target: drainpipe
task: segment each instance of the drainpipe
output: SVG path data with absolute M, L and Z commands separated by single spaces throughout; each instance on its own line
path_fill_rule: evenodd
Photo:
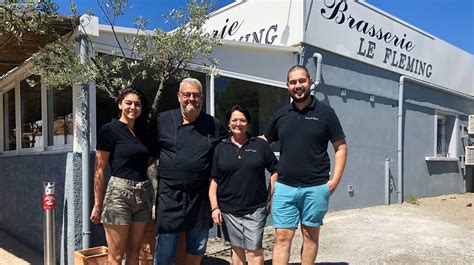
M 90 212 L 90 146 L 90 137 L 89 100 L 89 84 L 81 84 L 81 93 L 83 98 L 81 99 L 82 119 L 81 124 L 82 134 L 82 142 L 81 146 L 82 150 L 82 154 L 81 158 L 82 162 L 82 232 L 82 241 L 83 249 L 90 248 L 90 238 L 91 232 L 89 216 Z M 80 52 L 79 54 L 81 62 L 84 63 L 86 57 L 89 53 L 89 44 L 85 35 L 81 34 L 79 37 L 80 41 Z
M 399 103 L 398 112 L 398 145 L 397 149 L 398 157 L 398 192 L 397 190 L 398 198 L 398 202 L 401 203 L 403 202 L 403 181 L 404 177 L 403 166 L 403 132 L 404 134 L 403 125 L 403 113 L 404 91 L 404 86 L 405 80 L 421 85 L 430 87 L 441 91 L 447 93 L 462 97 L 467 98 L 472 100 L 472 97 L 468 95 L 437 85 L 410 77 L 402 75 L 399 80 L 399 92 L 398 105 Z
M 397 188 L 398 201 L 400 204 L 403 203 L 403 119 L 404 87 L 404 83 L 407 76 L 402 75 L 399 80 L 399 88 L 398 109 L 398 113 L 397 117 L 398 123 L 398 132 L 397 148 L 398 164 L 397 168 L 398 174 L 398 190 Z
M 316 72 L 315 79 L 310 89 L 311 91 L 315 92 L 316 87 L 318 87 L 321 83 L 321 77 L 322 59 L 322 55 L 319 53 L 314 53 L 312 57 L 314 58 L 312 59 L 316 59 Z

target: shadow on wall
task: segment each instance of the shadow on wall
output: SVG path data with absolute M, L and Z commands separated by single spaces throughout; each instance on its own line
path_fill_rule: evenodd
M 458 163 L 457 161 L 426 161 L 427 167 L 429 174 L 430 175 L 434 175 L 450 173 L 458 173 L 460 172 L 459 168 Z

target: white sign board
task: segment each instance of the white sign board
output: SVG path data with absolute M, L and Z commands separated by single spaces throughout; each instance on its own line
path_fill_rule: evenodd
M 292 1 L 272 0 L 252 0 L 233 4 L 218 11 L 211 16 L 206 26 L 208 32 L 223 39 L 265 44 L 284 46 L 291 46 L 300 43 L 303 38 L 303 0 Z
M 309 26 L 306 33 L 306 42 L 317 47 L 399 73 L 465 93 L 474 95 L 473 80 L 473 56 L 435 37 L 430 35 L 362 2 L 334 0 L 313 1 Z
M 394 72 L 412 77 L 469 95 L 474 96 L 474 59 L 473 55 L 455 47 L 394 17 L 363 2 L 347 0 L 250 0 L 232 4 L 215 13 L 210 19 L 207 25 L 207 32 L 224 39 L 275 45 L 294 46 L 304 43 Z

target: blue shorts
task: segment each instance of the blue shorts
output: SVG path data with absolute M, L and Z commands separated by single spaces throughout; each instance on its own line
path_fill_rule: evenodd
M 154 254 L 154 265 L 169 265 L 174 263 L 176 259 L 176 254 L 177 246 L 179 238 L 179 233 L 173 233 L 171 234 L 157 234 L 156 238 L 156 242 L 157 242 Z M 199 229 L 185 232 L 186 240 L 186 252 L 192 255 L 201 256 L 205 254 L 206 248 L 209 233 L 209 229 Z
M 272 198 L 272 220 L 274 228 L 297 228 L 300 221 L 304 225 L 310 227 L 318 227 L 323 225 L 323 219 L 328 210 L 328 205 L 330 194 L 329 188 L 327 184 L 323 184 L 318 186 L 302 187 L 293 187 L 277 182 L 276 181 Z

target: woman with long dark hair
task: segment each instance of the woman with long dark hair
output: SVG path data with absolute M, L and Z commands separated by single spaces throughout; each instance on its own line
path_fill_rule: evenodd
M 139 257 L 140 245 L 146 229 L 147 223 L 152 221 L 151 213 L 153 189 L 147 175 L 149 156 L 149 149 L 147 145 L 147 125 L 148 105 L 144 96 L 140 89 L 128 88 L 122 91 L 116 101 L 120 112 L 119 117 L 102 126 L 98 133 L 96 152 L 94 187 L 94 195 L 95 203 L 90 218 L 93 223 L 97 224 L 101 222 L 104 226 L 108 248 L 108 264 L 121 264 L 124 254 L 126 254 L 126 264 L 139 264 Z M 107 163 L 110 163 L 111 176 L 104 195 L 105 183 L 105 172 Z

